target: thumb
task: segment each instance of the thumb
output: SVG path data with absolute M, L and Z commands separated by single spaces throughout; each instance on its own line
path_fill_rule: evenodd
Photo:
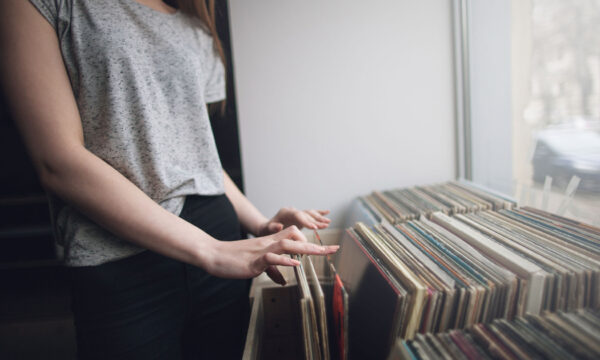
M 282 230 L 283 230 L 283 224 L 278 222 L 273 222 L 268 225 L 268 231 L 271 233 L 276 233 Z
M 286 285 L 286 282 L 283 276 L 276 266 L 272 265 L 269 265 L 265 271 L 268 276 L 275 282 L 281 285 Z

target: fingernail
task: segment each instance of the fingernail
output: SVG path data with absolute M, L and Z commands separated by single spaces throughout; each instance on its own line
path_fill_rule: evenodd
M 338 245 L 334 245 L 332 246 L 323 246 L 322 248 L 322 252 L 327 253 L 332 251 L 336 251 L 339 247 Z
M 294 259 L 290 259 L 290 263 L 294 266 L 300 265 L 300 262 Z

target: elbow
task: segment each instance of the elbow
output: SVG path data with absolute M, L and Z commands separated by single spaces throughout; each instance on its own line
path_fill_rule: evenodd
M 41 185 L 45 190 L 49 192 L 54 193 L 58 192 L 58 187 L 61 182 L 61 169 L 53 164 L 46 161 L 41 161 L 36 167 L 37 172 L 39 180 Z
M 75 151 L 62 154 L 46 154 L 49 156 L 40 156 L 35 163 L 36 169 L 41 186 L 47 191 L 53 193 L 63 193 L 65 186 L 69 186 L 70 181 L 75 177 L 82 172 L 81 165 L 85 159 L 81 158 L 78 151 Z

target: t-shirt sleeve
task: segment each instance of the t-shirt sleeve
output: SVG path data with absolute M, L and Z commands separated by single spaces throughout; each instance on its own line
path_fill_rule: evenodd
M 224 66 L 220 58 L 214 49 L 213 49 L 211 44 L 205 64 L 205 71 L 207 75 L 204 92 L 205 102 L 210 103 L 217 102 L 225 99 L 226 95 L 225 73 Z
M 70 22 L 71 0 L 29 0 L 30 2 L 40 13 L 53 27 L 59 36 L 60 37 L 68 27 L 69 22 Z

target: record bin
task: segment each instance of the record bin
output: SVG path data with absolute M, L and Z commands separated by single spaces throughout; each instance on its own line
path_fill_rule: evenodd
M 282 286 L 275 283 L 269 278 L 264 273 L 253 280 L 250 292 L 251 312 L 243 359 L 247 360 L 270 359 L 305 359 L 302 340 L 302 331 L 298 287 L 294 273 L 293 268 L 279 267 L 288 285 Z M 329 304 L 330 303 L 332 287 L 326 268 L 325 258 L 313 257 L 316 272 Z M 343 230 L 337 229 L 327 229 L 318 232 L 324 244 L 329 245 L 338 244 Z M 335 347 L 333 346 L 331 359 L 338 358 Z M 305 232 L 309 241 L 313 241 L 313 233 Z M 328 321 L 329 327 L 333 323 Z

